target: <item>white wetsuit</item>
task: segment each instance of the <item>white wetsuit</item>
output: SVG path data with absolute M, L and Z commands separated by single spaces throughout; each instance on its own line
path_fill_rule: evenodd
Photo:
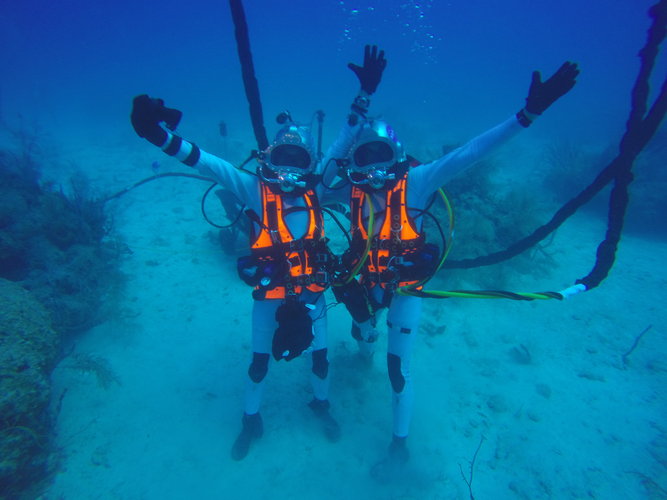
M 517 120 L 515 115 L 495 127 L 436 160 L 409 170 L 407 182 L 407 197 L 408 211 L 415 215 L 425 208 L 431 195 L 452 178 L 515 136 L 524 128 Z M 394 294 L 387 312 L 388 354 L 400 358 L 400 374 L 392 373 L 392 368 L 388 358 L 392 388 L 393 432 L 398 438 L 408 436 L 412 408 L 413 390 L 409 369 L 411 354 L 415 337 L 418 332 L 421 312 L 421 298 Z M 353 145 L 356 132 L 354 128 L 349 128 L 334 145 L 331 151 L 335 158 L 344 158 L 348 156 Z M 381 189 L 371 196 L 376 215 L 374 226 L 376 235 L 379 231 L 384 218 L 385 198 L 386 191 Z M 332 200 L 349 204 L 351 193 L 350 188 L 325 191 L 323 203 Z M 370 289 L 371 297 L 378 303 L 382 302 L 384 289 L 377 285 Z M 368 217 L 368 204 L 364 203 L 364 218 Z M 366 349 L 373 345 L 361 341 L 359 345 Z M 331 180 L 329 175 L 325 175 L 325 184 L 330 185 Z M 396 379 L 402 377 L 401 384 L 395 385 Z M 398 366 L 394 366 L 393 370 L 398 370 Z
M 231 163 L 200 149 L 196 163 L 186 162 L 193 150 L 193 144 L 183 139 L 177 152 L 173 153 L 174 147 L 171 143 L 175 136 L 168 134 L 167 140 L 162 147 L 163 151 L 195 168 L 202 175 L 208 177 L 235 194 L 242 203 L 257 214 L 262 214 L 260 181 L 258 177 L 234 167 Z M 245 413 L 249 415 L 257 413 L 260 409 L 265 381 L 265 377 L 272 348 L 272 340 L 278 324 L 276 320 L 276 310 L 283 303 L 283 299 L 253 300 L 252 319 L 252 343 L 253 359 L 247 382 L 244 407 Z M 323 294 L 311 292 L 305 289 L 300 296 L 301 301 L 315 307 L 308 312 L 313 320 L 313 329 L 314 339 L 311 345 L 311 352 L 313 359 L 313 372 L 311 379 L 314 397 L 319 400 L 328 400 L 329 381 L 327 353 L 327 332 L 326 305 Z M 307 233 L 308 215 L 307 210 L 288 211 L 291 206 L 305 206 L 303 196 L 291 197 L 283 195 L 285 222 L 294 238 L 298 239 Z M 261 355 L 262 375 L 258 377 L 252 377 L 253 364 L 258 362 L 258 355 Z M 321 196 L 322 186 L 318 185 L 315 189 L 317 196 Z M 253 222 L 256 235 L 260 228 Z M 323 372 L 322 363 L 326 365 Z M 316 363 L 320 365 L 318 371 Z

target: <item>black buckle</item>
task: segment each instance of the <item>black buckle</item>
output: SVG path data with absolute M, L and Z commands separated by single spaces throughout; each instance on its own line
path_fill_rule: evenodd
M 279 230 L 275 230 L 269 229 L 271 230 L 268 230 L 271 241 L 275 244 L 281 243 L 280 238 L 280 234 Z
M 390 249 L 392 241 L 387 239 L 381 239 L 379 240 L 378 241 L 378 248 L 384 250 Z
M 304 240 L 302 239 L 296 239 L 298 240 L 293 240 L 289 242 L 289 246 L 290 250 L 303 250 L 304 246 Z

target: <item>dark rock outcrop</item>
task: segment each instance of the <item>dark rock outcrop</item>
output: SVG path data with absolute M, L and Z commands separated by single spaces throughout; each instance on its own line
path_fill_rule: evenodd
M 20 494 L 29 486 L 40 482 L 47 476 L 50 448 L 50 421 L 48 410 L 51 393 L 50 376 L 59 353 L 59 335 L 52 329 L 49 313 L 29 292 L 17 284 L 0 278 L 0 369 L 0 482 L 1 487 L 0 498 L 20 498 Z

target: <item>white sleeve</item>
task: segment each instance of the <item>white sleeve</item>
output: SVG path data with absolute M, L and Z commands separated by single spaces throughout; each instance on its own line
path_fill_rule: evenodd
M 333 159 L 343 159 L 347 157 L 354 143 L 356 135 L 361 125 L 351 126 L 346 122 L 341 128 L 337 137 L 333 144 L 328 149 L 323 160 L 322 167 L 323 181 L 325 185 L 330 185 L 336 175 L 338 169 L 336 165 L 331 163 Z
M 517 135 L 520 131 L 524 129 L 513 116 L 486 132 L 471 140 L 464 145 L 450 152 L 444 156 L 432 162 L 420 166 L 411 170 L 409 188 L 417 197 L 428 196 L 451 179 L 480 160 L 491 152 Z
M 259 192 L 257 179 L 251 174 L 237 168 L 225 160 L 200 149 L 185 139 L 181 139 L 180 146 L 176 152 L 170 151 L 170 146 L 173 139 L 179 137 L 169 134 L 168 140 L 162 148 L 167 153 L 194 168 L 202 175 L 207 177 L 233 192 L 237 197 L 249 206 L 254 207 L 259 203 Z M 198 150 L 198 156 L 195 156 L 196 162 L 189 161 L 194 149 Z
M 352 126 L 346 122 L 341 128 L 337 137 L 333 144 L 329 147 L 322 163 L 322 192 L 321 196 L 322 203 L 337 201 L 345 203 L 349 203 L 349 189 L 338 189 L 334 190 L 326 188 L 325 186 L 331 186 L 335 179 L 338 173 L 338 166 L 334 160 L 347 158 L 348 155 L 354 143 L 356 135 L 361 126 L 360 124 Z

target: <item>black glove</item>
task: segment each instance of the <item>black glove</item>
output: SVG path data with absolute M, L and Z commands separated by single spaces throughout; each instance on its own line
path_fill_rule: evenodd
M 567 61 L 563 64 L 553 76 L 543 82 L 541 80 L 541 75 L 539 71 L 534 71 L 532 75 L 532 79 L 526 103 L 525 110 L 529 113 L 537 115 L 541 114 L 559 98 L 572 89 L 576 82 L 576 78 L 579 73 L 578 64 Z
M 182 116 L 182 112 L 178 110 L 165 107 L 163 99 L 152 98 L 145 94 L 134 97 L 131 118 L 131 122 L 137 134 L 146 139 L 153 144 L 159 147 L 163 146 L 167 139 L 167 133 L 160 125 L 163 121 L 169 130 L 175 130 Z
M 277 362 L 281 359 L 289 361 L 301 355 L 311 344 L 314 338 L 313 332 L 313 321 L 309 314 L 309 310 L 304 303 L 296 300 L 287 300 L 277 309 L 275 317 L 279 326 L 275 331 L 272 343 L 272 353 Z
M 382 74 L 386 66 L 387 62 L 384 56 L 384 51 L 378 52 L 377 46 L 365 45 L 364 58 L 363 66 L 359 66 L 353 63 L 349 63 L 348 66 L 355 74 L 359 80 L 362 90 L 369 95 L 373 94 L 376 90 L 380 82 Z

